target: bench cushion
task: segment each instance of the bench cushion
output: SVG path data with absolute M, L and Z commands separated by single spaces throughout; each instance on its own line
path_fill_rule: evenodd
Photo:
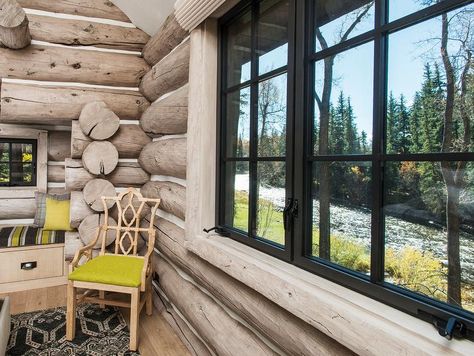
M 28 246 L 60 243 L 64 243 L 65 239 L 65 231 L 50 231 L 31 226 L 8 226 L 4 227 L 0 227 L 0 248 Z
M 69 280 L 106 284 L 130 287 L 136 287 L 140 286 L 144 259 L 140 257 L 117 255 L 105 255 L 96 257 L 79 267 L 69 274 Z

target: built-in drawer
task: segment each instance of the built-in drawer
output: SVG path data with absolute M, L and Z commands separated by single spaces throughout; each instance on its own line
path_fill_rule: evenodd
M 7 283 L 54 277 L 62 276 L 64 271 L 64 248 L 62 244 L 58 246 L 40 246 L 31 248 L 14 248 L 2 249 L 0 252 L 0 283 Z

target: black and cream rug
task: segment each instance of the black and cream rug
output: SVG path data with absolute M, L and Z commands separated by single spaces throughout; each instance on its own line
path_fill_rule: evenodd
M 77 307 L 76 328 L 76 337 L 71 343 L 65 339 L 66 323 L 66 311 L 64 307 L 29 313 L 12 315 L 11 332 L 6 355 L 25 355 L 58 356 L 75 355 L 80 356 L 139 355 L 139 353 L 129 351 L 129 330 L 125 321 L 118 309 L 113 307 L 108 307 L 101 309 L 98 305 L 90 304 L 82 304 Z

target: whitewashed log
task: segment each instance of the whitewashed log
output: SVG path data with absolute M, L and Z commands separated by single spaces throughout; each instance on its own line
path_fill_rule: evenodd
M 65 234 L 64 255 L 65 260 L 68 261 L 72 261 L 77 251 L 78 250 L 84 246 L 84 244 L 80 238 L 79 233 L 76 231 L 66 231 Z
M 167 18 L 155 35 L 149 39 L 142 51 L 143 58 L 151 65 L 155 65 L 157 63 L 172 51 L 177 46 L 183 41 L 188 34 L 188 32 L 182 28 L 176 20 L 173 12 Z
M 157 228 L 157 238 L 156 245 L 158 249 L 174 263 L 180 267 L 223 303 L 269 339 L 290 355 L 352 355 L 350 351 L 326 335 L 272 302 L 262 297 L 259 293 L 243 284 L 189 252 L 185 247 L 185 234 L 183 229 L 164 219 L 160 218 L 154 221 Z
M 118 152 L 114 145 L 108 141 L 94 141 L 87 146 L 83 152 L 82 161 L 84 168 L 89 172 L 94 175 L 107 175 L 114 171 L 118 164 L 119 157 Z
M 48 187 L 47 189 L 47 193 L 50 194 L 60 194 L 60 195 L 68 193 L 68 191 L 64 188 L 66 187 Z
M 149 105 L 148 101 L 138 92 L 130 90 L 122 90 L 103 88 L 87 88 L 60 86 L 44 86 L 1 82 L 1 104 L 0 121 L 5 123 L 36 124 L 70 125 L 71 120 L 77 120 L 84 105 L 90 102 L 98 100 L 104 101 L 111 110 L 123 119 L 138 119 L 142 113 Z
M 67 131 L 48 131 L 48 161 L 63 161 L 67 158 L 71 156 L 71 132 Z
M 138 28 L 132 28 L 83 20 L 71 19 L 66 19 L 48 16 L 29 14 L 28 18 L 30 22 L 29 26 L 32 38 L 35 40 L 65 45 L 77 45 L 135 51 L 141 51 L 148 40 L 150 36 Z
M 157 137 L 162 135 L 183 134 L 187 132 L 188 104 L 188 85 L 186 84 L 166 97 L 161 100 L 155 101 L 143 114 L 140 119 L 140 125 L 145 132 L 152 137 Z
M 116 134 L 109 139 L 109 140 L 117 149 L 120 158 L 138 158 L 139 155 L 143 147 L 151 141 L 151 138 L 141 129 L 139 125 L 129 124 L 122 124 Z M 77 120 L 73 120 L 71 133 L 72 137 L 71 142 L 71 158 L 81 158 L 84 150 L 92 141 L 90 138 L 85 135 L 80 128 Z
M 47 172 L 47 178 L 48 182 L 60 183 L 64 183 L 65 181 L 65 169 L 64 165 L 48 165 Z
M 96 101 L 86 104 L 83 108 L 79 117 L 79 122 L 82 132 L 87 136 L 94 140 L 104 140 L 109 138 L 115 134 L 119 128 L 120 124 L 120 119 L 113 111 L 108 108 L 106 103 L 102 101 Z
M 51 12 L 68 14 L 114 20 L 126 22 L 131 22 L 129 18 L 116 6 L 111 1 L 105 0 L 101 1 L 95 0 L 53 0 L 55 1 L 47 0 L 17 0 L 23 8 L 27 8 L 41 10 Z
M 21 49 L 27 46 L 31 43 L 31 38 L 28 24 L 30 23 L 23 9 L 16 0 L 0 0 L 0 46 L 6 47 L 12 49 Z
M 152 181 L 145 184 L 141 189 L 141 193 L 144 197 L 161 199 L 159 207 L 160 209 L 170 213 L 183 220 L 185 219 L 186 201 L 186 188 L 178 184 L 172 182 Z
M 23 49 L 13 51 L 0 47 L 0 76 L 3 78 L 24 79 L 46 81 L 73 82 L 114 86 L 136 87 L 145 73 L 149 72 L 149 66 L 143 59 L 135 55 L 97 51 L 87 51 L 71 48 L 46 46 L 33 44 Z
M 0 219 L 21 219 L 34 218 L 36 209 L 36 204 L 34 198 L 27 198 L 23 199 L 0 199 Z
M 70 191 L 70 226 L 74 228 L 78 228 L 80 224 L 87 216 L 95 214 L 95 211 L 91 209 L 84 199 L 83 191 Z
M 170 301 L 178 307 L 180 311 L 198 332 L 201 336 L 217 355 L 225 356 L 229 355 L 275 355 L 276 353 L 253 333 L 253 332 L 231 316 L 209 296 L 184 278 L 167 262 L 161 258 L 153 258 L 154 271 L 160 276 L 160 285 L 163 290 L 170 299 Z M 224 330 L 231 330 L 231 335 L 229 336 Z
M 84 200 L 91 209 L 97 212 L 104 212 L 104 207 L 101 197 L 114 197 L 116 194 L 115 188 L 112 183 L 104 179 L 95 179 L 88 182 L 84 187 L 83 192 Z M 110 209 L 115 203 L 111 200 L 106 201 L 107 209 Z
M 149 143 L 143 149 L 139 157 L 139 163 L 149 174 L 160 175 L 171 176 L 184 179 L 186 176 L 186 138 L 173 138 L 171 139 L 165 139 Z
M 140 187 L 150 180 L 150 175 L 141 168 L 138 163 L 119 162 L 118 166 L 114 172 L 107 176 L 107 180 L 111 182 L 116 187 Z M 65 162 L 66 191 L 78 190 L 82 190 L 89 181 L 96 178 L 96 177 L 88 172 L 83 166 L 81 160 L 73 159 L 66 159 Z
M 205 344 L 196 334 L 176 311 L 163 293 L 156 288 L 153 294 L 153 302 L 156 309 L 168 323 L 176 334 L 191 353 L 193 356 L 212 356 L 210 349 Z
M 105 214 L 95 214 L 88 216 L 83 220 L 79 226 L 78 231 L 82 242 L 86 245 L 90 244 L 94 239 L 97 233 L 97 229 L 105 223 Z M 114 242 L 116 235 L 115 230 L 109 230 L 105 235 L 105 243 L 107 247 Z M 106 223 L 111 226 L 118 225 L 113 218 L 109 217 Z M 94 247 L 96 249 L 101 247 L 102 240 L 100 237 Z
M 149 101 L 154 101 L 163 95 L 179 88 L 188 82 L 189 76 L 190 43 L 189 39 L 184 41 L 163 59 L 152 67 L 150 71 L 146 73 L 140 83 L 140 91 Z

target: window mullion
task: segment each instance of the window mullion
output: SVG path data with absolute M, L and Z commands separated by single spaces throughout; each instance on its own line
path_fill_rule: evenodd
M 372 171 L 373 176 L 372 183 L 372 193 L 373 197 L 371 239 L 371 264 L 370 277 L 372 282 L 377 283 L 382 283 L 384 279 L 384 257 L 385 249 L 384 244 L 383 199 L 383 165 L 385 134 L 384 125 L 386 113 L 385 109 L 387 66 L 387 54 L 386 35 L 376 30 L 374 49 L 374 82 L 373 105 L 374 109 L 373 114 L 373 148 Z M 387 0 L 379 0 L 375 2 L 375 28 L 378 29 L 386 23 L 386 16 Z

